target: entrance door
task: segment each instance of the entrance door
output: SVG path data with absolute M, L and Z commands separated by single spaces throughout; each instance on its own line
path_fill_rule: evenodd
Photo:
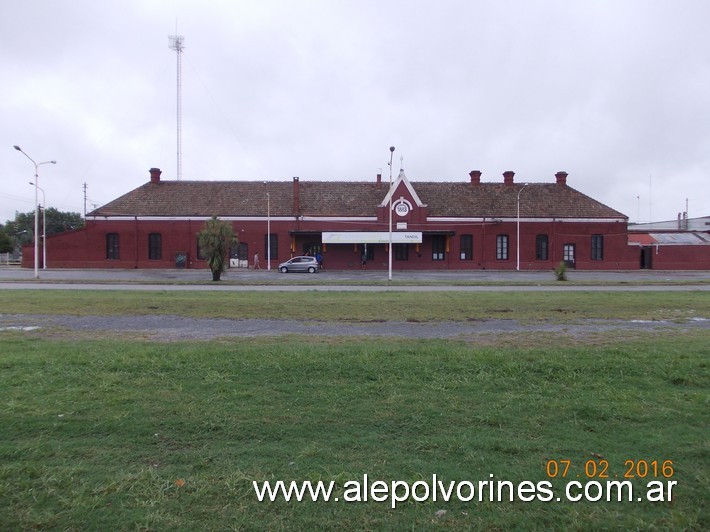
M 302 246 L 302 254 L 305 255 L 315 256 L 318 253 L 322 253 L 322 243 L 317 241 L 311 241 L 305 242 Z
M 235 267 L 244 268 L 248 268 L 248 244 L 241 242 L 235 247 L 230 248 L 230 268 Z
M 652 269 L 652 246 L 641 246 L 640 263 L 640 269 Z
M 563 244 L 563 259 L 568 268 L 575 269 L 575 252 L 576 244 Z

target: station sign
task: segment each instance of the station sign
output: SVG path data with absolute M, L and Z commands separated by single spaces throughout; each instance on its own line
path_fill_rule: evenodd
M 322 232 L 322 243 L 327 244 L 388 244 L 390 240 L 389 232 L 366 232 L 351 231 L 347 232 Z M 422 232 L 414 232 L 392 231 L 392 243 L 422 243 Z

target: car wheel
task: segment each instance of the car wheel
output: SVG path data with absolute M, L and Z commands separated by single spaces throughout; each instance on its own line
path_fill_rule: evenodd
M 285 267 L 280 268 L 280 272 L 282 273 L 286 273 L 288 272 L 288 268 L 284 266 Z
M 314 267 L 309 267 L 308 270 L 309 273 L 314 273 L 316 272 L 316 268 Z

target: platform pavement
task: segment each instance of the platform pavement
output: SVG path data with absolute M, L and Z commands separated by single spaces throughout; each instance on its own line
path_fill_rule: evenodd
M 39 269 L 40 282 L 115 283 L 197 283 L 211 281 L 211 273 L 204 269 Z M 514 284 L 555 281 L 554 273 L 549 271 L 471 270 L 403 271 L 393 270 L 391 280 L 397 283 L 430 283 L 438 284 L 477 283 Z M 306 281 L 310 284 L 316 279 L 330 284 L 339 282 L 365 284 L 369 282 L 378 283 L 388 280 L 388 270 L 326 270 L 316 274 L 296 273 L 282 274 L 275 270 L 263 270 L 229 269 L 223 275 L 223 280 L 232 282 L 292 284 Z M 663 271 L 647 270 L 625 271 L 568 271 L 569 282 L 592 283 L 665 283 L 702 284 L 710 282 L 710 270 L 696 271 Z M 37 281 L 34 276 L 34 269 L 11 266 L 0 266 L 0 282 L 30 282 Z

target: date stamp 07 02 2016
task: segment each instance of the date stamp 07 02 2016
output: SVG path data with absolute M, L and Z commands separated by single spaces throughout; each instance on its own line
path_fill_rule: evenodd
M 583 476 L 589 479 L 619 478 L 619 472 L 609 471 L 610 464 L 606 459 L 601 458 L 597 459 L 590 459 L 581 464 L 573 464 L 572 460 L 562 459 L 549 459 L 546 464 L 546 473 L 549 478 L 566 478 Z M 664 478 L 668 479 L 672 478 L 675 472 L 672 460 L 661 460 L 629 459 L 624 461 L 623 470 L 623 478 L 627 479 Z

